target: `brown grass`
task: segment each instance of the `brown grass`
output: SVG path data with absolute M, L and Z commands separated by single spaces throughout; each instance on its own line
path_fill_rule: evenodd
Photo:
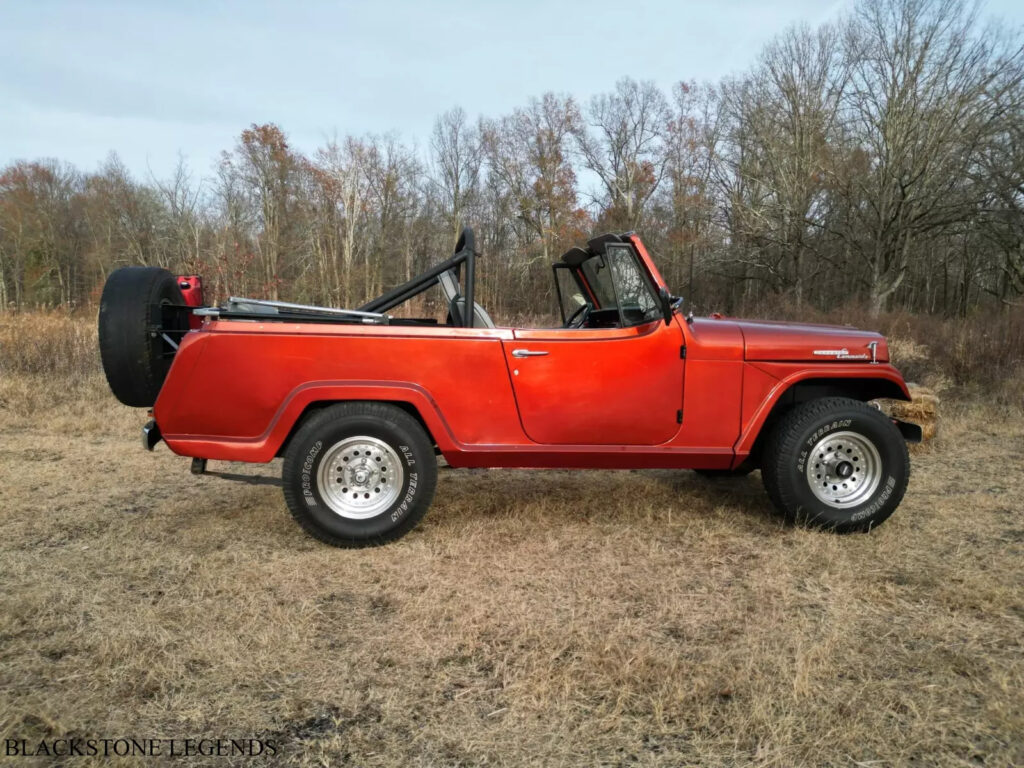
M 784 527 L 772 515 L 757 474 L 741 480 L 707 482 L 688 472 L 539 472 L 442 470 L 434 507 L 416 530 L 391 547 L 344 552 L 317 545 L 290 521 L 277 487 L 188 475 L 188 460 L 139 448 L 140 412 L 117 406 L 96 374 L 82 376 L 72 389 L 45 374 L 0 375 L 0 738 L 264 736 L 282 741 L 284 762 L 297 765 L 646 765 L 650 766 L 1005 765 L 1024 763 L 1024 588 L 1021 565 L 1024 548 L 1024 418 L 1018 413 L 943 401 L 943 434 L 917 455 L 907 498 L 892 520 L 870 535 L 840 537 Z M 210 462 L 213 471 L 274 479 L 280 466 L 232 466 Z
M 22 373 L 71 378 L 100 371 L 95 312 L 85 312 L 74 315 L 55 311 L 26 313 L 0 313 L 0 374 Z

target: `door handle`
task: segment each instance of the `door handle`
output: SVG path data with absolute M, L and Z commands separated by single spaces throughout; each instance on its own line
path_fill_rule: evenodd
M 516 358 L 522 358 L 540 356 L 545 356 L 550 353 L 547 351 L 520 349 L 514 349 L 512 352 L 512 356 Z

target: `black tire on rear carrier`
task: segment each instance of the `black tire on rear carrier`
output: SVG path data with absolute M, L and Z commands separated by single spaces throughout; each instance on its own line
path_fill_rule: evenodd
M 172 363 L 175 350 L 159 333 L 154 333 L 152 326 L 155 319 L 176 343 L 182 332 L 187 331 L 187 314 L 171 311 L 161 311 L 160 307 L 185 304 L 174 275 L 162 268 L 133 266 L 121 268 L 110 274 L 102 292 L 98 322 L 99 345 L 104 372 L 113 394 L 124 404 L 135 407 L 148 407 L 154 404 Z
M 351 402 L 329 406 L 308 416 L 291 440 L 284 455 L 283 486 L 285 499 L 292 516 L 312 536 L 332 546 L 353 548 L 379 545 L 400 538 L 417 524 L 430 506 L 436 486 L 437 466 L 432 442 L 418 421 L 400 408 L 389 404 L 370 402 Z
M 762 477 L 770 498 L 790 522 L 827 529 L 839 533 L 871 530 L 888 518 L 903 498 L 910 475 L 909 455 L 902 435 L 886 415 L 862 402 L 846 398 L 833 397 L 814 400 L 798 406 L 784 416 L 771 432 L 762 455 Z

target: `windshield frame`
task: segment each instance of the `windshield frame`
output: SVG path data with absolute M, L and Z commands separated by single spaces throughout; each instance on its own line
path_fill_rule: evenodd
M 562 262 L 552 266 L 556 269 L 569 269 L 582 295 L 593 311 L 614 309 L 618 315 L 619 327 L 625 328 L 644 325 L 661 317 L 661 312 L 658 291 L 635 249 L 628 243 L 608 243 L 603 251 L 585 259 L 578 264 L 570 266 Z M 624 259 L 628 269 L 632 272 L 631 280 L 635 279 L 638 290 L 646 296 L 648 306 L 644 309 L 644 301 L 639 302 L 643 314 L 639 319 L 628 316 L 620 298 L 622 291 L 621 276 L 613 265 L 614 259 Z M 556 270 L 554 274 L 559 306 L 564 323 L 568 322 L 566 315 L 566 301 Z M 601 275 L 602 270 L 607 270 L 607 274 Z

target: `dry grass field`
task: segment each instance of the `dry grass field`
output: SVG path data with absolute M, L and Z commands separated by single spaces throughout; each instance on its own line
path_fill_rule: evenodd
M 211 462 L 210 470 L 237 477 L 192 477 L 186 461 L 161 446 L 151 455 L 138 445 L 143 413 L 117 405 L 95 372 L 71 378 L 43 372 L 0 376 L 0 738 L 107 737 L 262 737 L 282 744 L 275 765 L 546 766 L 1006 766 L 1024 763 L 1024 416 L 988 406 L 945 403 L 940 437 L 913 456 L 914 472 L 906 499 L 894 518 L 872 534 L 842 537 L 785 527 L 773 517 L 758 477 L 707 482 L 689 471 L 543 472 L 441 470 L 435 506 L 416 530 L 393 546 L 363 551 L 330 550 L 307 537 L 289 518 L 276 482 L 280 463 L 254 467 Z M 207 758 L 205 764 L 228 765 L 241 760 Z

